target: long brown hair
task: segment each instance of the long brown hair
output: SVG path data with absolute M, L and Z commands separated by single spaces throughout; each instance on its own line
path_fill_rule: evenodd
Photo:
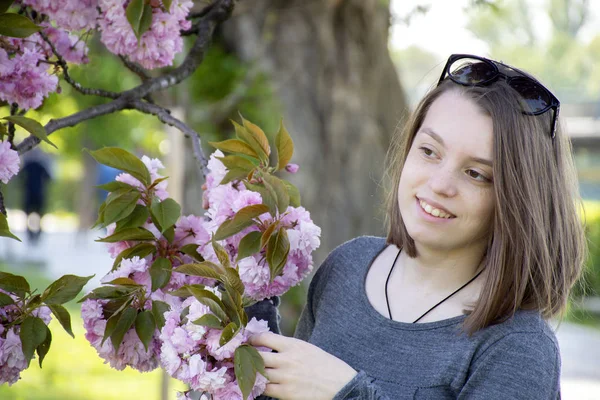
M 485 266 L 484 281 L 480 296 L 462 326 L 470 334 L 488 326 L 508 319 L 519 309 L 537 310 L 547 319 L 564 310 L 570 290 L 580 274 L 586 251 L 586 243 L 583 227 L 577 212 L 580 201 L 570 142 L 563 133 L 559 122 L 555 139 L 550 138 L 551 112 L 536 116 L 522 114 L 519 95 L 503 81 L 484 87 L 465 87 L 446 80 L 423 98 L 403 129 L 396 132 L 386 158 L 386 214 L 387 242 L 402 248 L 411 257 L 417 257 L 416 247 L 403 222 L 398 205 L 398 187 L 403 167 L 413 141 L 432 103 L 446 91 L 455 90 L 473 100 L 493 120 L 493 169 L 495 200 L 496 204 L 493 229 L 483 261 Z

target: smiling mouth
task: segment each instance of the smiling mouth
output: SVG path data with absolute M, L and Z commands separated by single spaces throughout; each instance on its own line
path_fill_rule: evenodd
M 430 205 L 426 202 L 422 200 L 417 198 L 419 204 L 422 210 L 428 214 L 441 219 L 448 219 L 455 218 L 455 216 Z

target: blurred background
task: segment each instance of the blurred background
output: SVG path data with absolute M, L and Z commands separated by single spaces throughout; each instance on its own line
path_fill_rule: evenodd
M 321 247 L 315 254 L 315 268 L 335 246 L 353 237 L 366 234 L 384 235 L 381 208 L 383 159 L 391 137 L 414 105 L 437 80 L 448 56 L 453 53 L 471 53 L 504 61 L 534 74 L 561 99 L 561 113 L 573 145 L 585 210 L 581 216 L 586 225 L 590 247 L 585 276 L 578 284 L 563 320 L 555 321 L 563 358 L 563 400 L 600 399 L 600 1 L 592 0 L 259 0 L 239 2 L 232 18 L 220 27 L 202 65 L 190 79 L 154 98 L 201 133 L 205 154 L 212 152 L 205 143 L 233 136 L 230 119 L 239 120 L 238 111 L 273 137 L 282 115 L 297 148 L 293 161 L 300 164 L 300 172 L 289 179 L 300 188 L 303 203 L 322 230 Z M 188 142 L 180 132 L 167 128 L 151 117 L 130 111 L 94 119 L 51 135 L 59 150 L 43 144 L 22 159 L 20 174 L 3 188 L 11 230 L 24 241 L 20 243 L 0 237 L 0 269 L 24 275 L 37 287 L 43 288 L 52 280 L 64 274 L 96 275 L 85 289 L 94 288 L 113 264 L 103 245 L 93 241 L 104 233 L 90 230 L 104 194 L 93 186 L 114 179 L 115 171 L 100 168 L 83 150 L 116 145 L 140 155 L 160 158 L 166 166 L 170 194 L 183 205 L 185 213 L 201 215 L 201 183 Z M 0 386 L 1 399 L 119 399 L 136 396 L 151 400 L 175 399 L 175 390 L 184 388 L 178 383 L 164 378 L 159 371 L 143 374 L 130 370 L 120 372 L 109 369 L 85 340 L 77 304 L 71 304 L 75 341 L 53 321 L 53 345 L 42 370 L 32 364 L 15 386 Z M 119 60 L 91 39 L 90 64 L 70 71 L 82 85 L 120 91 L 136 86 L 138 78 L 122 68 Z M 63 83 L 62 94 L 51 96 L 40 109 L 27 115 L 45 123 L 97 104 L 102 100 L 80 95 Z M 285 295 L 281 308 L 283 333 L 291 335 L 304 302 L 308 280 Z M 8 109 L 0 107 L 0 115 L 8 115 Z

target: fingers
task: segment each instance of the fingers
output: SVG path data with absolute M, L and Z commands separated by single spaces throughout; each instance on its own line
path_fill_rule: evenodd
M 269 332 L 264 333 L 252 336 L 249 341 L 253 346 L 262 346 L 270 348 L 279 352 L 290 346 L 296 339 L 284 337 L 284 336 L 276 334 Z
M 263 395 L 279 399 L 285 399 L 284 394 L 284 385 L 282 385 L 274 383 L 270 383 L 266 385 L 265 393 L 264 391 Z
M 279 353 L 264 352 L 258 351 L 259 355 L 263 358 L 264 364 L 266 368 L 276 368 L 280 366 L 280 364 Z

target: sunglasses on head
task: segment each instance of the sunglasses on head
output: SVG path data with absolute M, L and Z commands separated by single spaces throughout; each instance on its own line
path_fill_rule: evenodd
M 496 61 L 468 54 L 453 54 L 449 58 L 442 72 L 438 85 L 448 76 L 453 82 L 465 86 L 487 86 L 501 78 L 505 79 L 509 86 L 519 93 L 524 103 L 523 113 L 527 115 L 540 115 L 550 110 L 554 110 L 550 136 L 554 140 L 557 120 L 559 114 L 560 102 L 551 92 L 535 79 L 526 73 L 515 68 Z

